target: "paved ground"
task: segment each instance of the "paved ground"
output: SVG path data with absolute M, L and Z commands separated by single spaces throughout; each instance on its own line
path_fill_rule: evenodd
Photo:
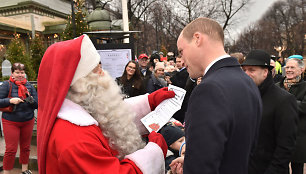
M 31 145 L 30 158 L 31 160 L 29 161 L 32 161 L 32 165 L 37 165 L 37 147 L 35 145 Z M 4 138 L 0 136 L 0 157 L 1 163 L 2 165 L 2 160 L 1 160 L 3 157 L 5 150 L 5 143 Z M 15 162 L 15 167 L 12 172 L 12 174 L 20 174 L 21 172 L 21 168 L 18 168 Z M 34 174 L 38 174 L 38 171 L 34 170 L 31 170 L 31 168 L 30 169 L 32 172 Z M 19 156 L 19 147 L 16 155 L 18 158 Z M 37 169 L 37 166 L 36 166 L 33 168 Z M 3 170 L 1 173 L 0 171 L 0 174 L 3 174 Z
M 21 173 L 21 169 L 15 168 L 14 168 L 11 173 L 12 174 L 20 174 Z M 32 171 L 33 174 L 38 174 L 38 171 Z M 0 171 L 0 174 L 3 174 L 3 170 L 1 173 Z

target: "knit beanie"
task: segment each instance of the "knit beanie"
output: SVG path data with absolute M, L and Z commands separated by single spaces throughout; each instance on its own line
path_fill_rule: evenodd
M 161 69 L 165 69 L 164 63 L 162 62 L 157 62 L 155 65 L 155 70 Z
M 172 144 L 179 139 L 184 136 L 184 131 L 177 127 L 169 125 L 167 125 L 163 127 L 159 132 L 161 134 L 162 134 L 166 142 L 168 147 Z

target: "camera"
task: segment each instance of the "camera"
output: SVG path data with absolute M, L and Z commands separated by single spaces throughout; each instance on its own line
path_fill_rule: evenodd
M 23 100 L 26 102 L 30 104 L 33 104 L 35 102 L 33 97 L 28 95 L 26 95 L 27 97 Z

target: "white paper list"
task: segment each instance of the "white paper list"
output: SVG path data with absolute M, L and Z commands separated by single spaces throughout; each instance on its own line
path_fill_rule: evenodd
M 149 132 L 156 131 L 156 132 L 164 126 L 176 112 L 180 109 L 184 99 L 186 92 L 185 90 L 179 87 L 173 85 L 169 85 L 167 90 L 171 90 L 175 92 L 175 97 L 173 98 L 167 99 L 162 102 L 156 107 L 154 111 L 151 112 L 141 119 L 141 121 L 147 129 Z

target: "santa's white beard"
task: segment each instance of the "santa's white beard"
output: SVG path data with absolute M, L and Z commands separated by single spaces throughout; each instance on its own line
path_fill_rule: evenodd
M 121 159 L 126 155 L 134 152 L 139 149 L 144 147 L 145 145 L 133 121 L 135 114 L 129 109 L 130 107 L 123 100 L 123 95 L 122 95 L 119 87 L 108 73 L 104 71 L 104 75 L 99 75 L 95 73 L 91 73 L 85 77 L 78 80 L 69 90 L 67 97 L 69 99 L 83 107 L 91 116 L 97 120 L 104 136 L 108 138 L 110 146 L 119 152 L 118 158 Z

